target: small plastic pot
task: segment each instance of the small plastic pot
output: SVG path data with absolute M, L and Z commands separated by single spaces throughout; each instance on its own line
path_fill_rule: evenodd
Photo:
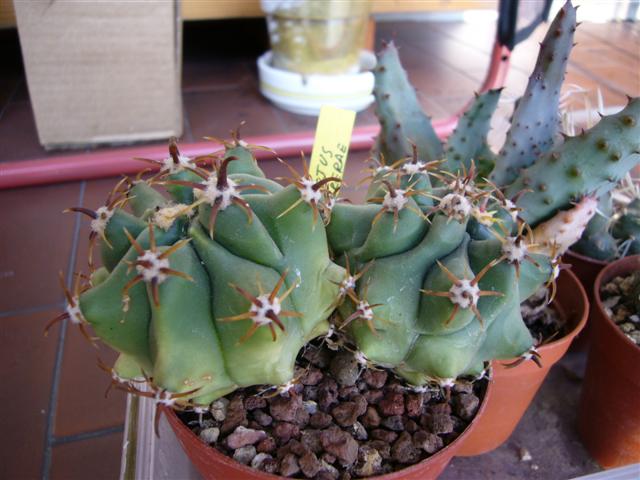
M 596 279 L 593 289 L 594 295 L 590 321 L 593 334 L 583 386 L 578 419 L 578 430 L 587 449 L 593 458 L 604 468 L 611 468 L 633 463 L 640 462 L 640 372 L 640 348 L 627 338 L 608 316 L 603 307 L 599 294 L 601 286 L 617 276 L 624 276 L 640 269 L 640 254 L 617 260 L 603 269 Z
M 241 464 L 224 455 L 217 450 L 205 444 L 180 420 L 172 409 L 163 408 L 163 412 L 167 417 L 169 423 L 185 452 L 204 479 L 209 480 L 255 480 L 278 479 L 282 477 L 264 473 Z M 437 453 L 419 463 L 396 472 L 385 475 L 370 478 L 376 480 L 430 480 L 438 477 L 457 453 L 460 447 L 477 426 L 485 413 L 488 398 L 492 396 L 493 382 L 490 381 L 483 400 L 475 417 L 459 437 Z
M 516 367 L 508 368 L 503 365 L 515 360 L 502 360 L 492 362 L 493 375 L 492 380 L 493 387 L 485 398 L 486 409 L 473 431 L 466 437 L 457 455 L 462 456 L 474 456 L 492 451 L 504 443 L 515 429 L 552 366 L 564 356 L 572 341 L 585 325 L 589 309 L 589 303 L 584 289 L 574 274 L 564 269 L 557 280 L 557 293 L 553 305 L 559 313 L 569 323 L 570 331 L 563 337 L 538 348 L 541 357 L 542 369 L 529 360 Z

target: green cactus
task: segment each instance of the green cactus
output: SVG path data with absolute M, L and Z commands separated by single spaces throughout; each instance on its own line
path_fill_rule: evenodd
M 92 238 L 100 236 L 105 267 L 94 271 L 90 283 L 67 293 L 69 306 L 63 316 L 80 325 L 85 333 L 89 324 L 98 338 L 122 354 L 114 369 L 107 368 L 117 380 L 141 373 L 146 376 L 159 403 L 202 406 L 240 387 L 258 384 L 282 385 L 292 380 L 296 355 L 306 342 L 327 332 L 344 270 L 329 259 L 325 228 L 318 215 L 324 198 L 322 188 L 330 179 L 315 183 L 307 174 L 292 179 L 286 188 L 265 178 L 248 146 L 234 137 L 222 158 L 207 158 L 214 166 L 213 172 L 180 155 L 174 140 L 170 144 L 170 158 L 159 164 L 161 171 L 149 181 L 135 180 L 125 193 L 120 183 L 103 209 L 113 213 L 102 218 L 98 212 L 75 208 L 93 217 Z M 155 188 L 161 184 L 169 191 L 171 199 Z M 132 382 L 122 384 L 132 391 L 137 390 Z M 127 202 L 133 213 L 122 210 Z
M 556 142 L 559 93 L 575 28 L 575 8 L 568 2 L 556 17 L 541 48 L 539 58 L 525 94 L 516 109 L 503 153 L 495 157 L 485 143 L 491 115 L 497 103 L 499 91 L 481 94 L 469 108 L 439 157 L 425 155 L 433 141 L 431 128 L 422 127 L 429 121 L 424 113 L 411 117 L 426 133 L 410 136 L 401 149 L 389 149 L 394 124 L 406 125 L 405 112 L 416 113 L 420 108 L 393 46 L 385 48 L 380 57 L 382 68 L 376 73 L 377 109 L 382 131 L 372 154 L 376 162 L 367 196 L 370 205 L 335 205 L 327 232 L 335 256 L 350 272 L 341 285 L 340 325 L 351 335 L 365 359 L 392 368 L 413 383 L 421 384 L 432 378 L 445 385 L 460 374 L 478 372 L 486 360 L 521 356 L 538 362 L 530 333 L 520 317 L 519 305 L 542 286 L 553 282 L 558 273 L 558 256 L 576 240 L 597 209 L 593 195 L 603 193 L 639 160 L 638 100 L 632 100 L 622 112 L 604 119 L 588 132 L 560 143 Z M 480 163 L 486 176 L 488 159 L 495 160 L 494 183 L 483 181 L 476 172 Z M 520 168 L 527 167 L 516 179 Z
M 605 261 L 615 258 L 618 250 L 616 240 L 611 234 L 610 230 L 613 214 L 613 204 L 610 191 L 601 196 L 598 202 L 598 211 L 588 224 L 579 241 L 570 248 L 574 251 L 594 259 Z
M 570 51 L 573 45 L 573 39 L 576 28 L 576 9 L 568 1 L 559 11 L 541 44 L 537 61 L 524 93 L 518 102 L 511 120 L 511 125 L 504 144 L 498 155 L 495 168 L 491 174 L 492 181 L 500 186 L 505 186 L 513 182 L 519 175 L 521 169 L 530 166 L 538 157 L 551 149 L 560 133 L 560 120 L 559 111 L 560 87 L 563 81 Z
M 599 196 L 613 188 L 624 175 L 640 161 L 640 99 L 630 99 L 624 109 L 618 113 L 602 118 L 600 122 L 590 129 L 574 137 L 567 137 L 563 143 L 539 159 L 532 165 L 523 171 L 516 181 L 505 190 L 507 196 L 513 196 L 525 189 L 531 189 L 516 201 L 518 207 L 523 209 L 521 216 L 529 224 L 534 225 L 550 217 L 560 209 L 567 208 L 571 202 L 585 195 L 595 194 Z

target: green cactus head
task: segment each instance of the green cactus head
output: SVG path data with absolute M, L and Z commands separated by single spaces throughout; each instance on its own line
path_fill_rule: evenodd
M 89 325 L 99 339 L 122 354 L 114 369 L 106 367 L 126 390 L 137 391 L 136 384 L 123 380 L 130 375 L 144 375 L 157 402 L 175 406 L 203 406 L 237 388 L 257 384 L 281 385 L 291 381 L 296 357 L 304 343 L 327 332 L 344 270 L 330 260 L 325 230 L 317 212 L 323 207 L 325 182 L 313 182 L 308 175 L 293 178 L 287 188 L 265 178 L 250 150 L 236 135 L 221 157 L 211 156 L 193 160 L 179 154 L 175 141 L 170 142 L 170 157 L 158 165 L 160 172 L 149 181 L 141 180 L 120 183 L 105 205 L 96 211 L 74 208 L 92 217 L 91 241 L 99 240 L 104 264 L 87 279 L 78 278 L 74 292 L 67 292 L 68 306 L 63 316 L 80 325 L 85 334 Z

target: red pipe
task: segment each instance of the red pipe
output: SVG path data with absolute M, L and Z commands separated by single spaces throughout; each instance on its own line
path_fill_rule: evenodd
M 89 153 L 63 155 L 32 160 L 10 161 L 0 163 L 0 189 L 4 189 L 69 181 L 84 180 L 135 173 L 149 166 L 133 159 L 135 157 L 161 159 L 167 156 L 166 144 L 152 146 L 111 149 Z M 314 131 L 249 137 L 244 140 L 251 144 L 265 145 L 276 151 L 280 157 L 298 156 L 301 151 L 310 154 L 314 138 Z M 488 71 L 480 90 L 481 92 L 504 86 L 509 66 L 510 50 L 495 41 Z M 378 125 L 355 127 L 352 137 L 351 151 L 365 150 L 370 148 L 379 129 Z M 218 149 L 220 145 L 208 141 L 181 145 L 181 153 L 193 157 L 210 153 Z M 446 138 L 455 128 L 461 112 L 448 118 L 434 121 L 434 128 L 440 139 Z M 255 152 L 257 159 L 274 158 L 271 153 L 259 150 Z

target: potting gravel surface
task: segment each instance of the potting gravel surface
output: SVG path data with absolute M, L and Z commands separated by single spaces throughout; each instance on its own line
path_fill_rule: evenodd
M 525 323 L 535 340 L 535 345 L 540 345 L 561 337 L 565 334 L 566 320 L 553 308 L 553 304 L 548 302 L 550 293 L 546 287 L 542 287 L 531 297 L 521 304 L 521 314 Z
M 254 388 L 239 390 L 213 403 L 209 411 L 201 419 L 195 414 L 184 413 L 179 415 L 201 440 L 241 463 L 263 471 L 289 477 L 344 480 L 388 473 L 414 464 L 438 451 L 458 437 L 474 416 L 486 387 L 486 380 L 471 382 L 460 381 L 452 388 L 443 390 L 438 387 L 425 391 L 413 391 L 387 371 L 367 368 L 359 364 L 353 354 L 346 350 L 334 352 L 325 347 L 309 346 L 303 356 L 296 376 L 297 380 L 288 392 L 260 392 Z
M 620 276 L 616 277 L 606 284 L 602 286 L 600 292 L 603 306 L 610 317 L 618 327 L 631 341 L 640 346 L 640 272 L 636 272 L 625 277 Z

